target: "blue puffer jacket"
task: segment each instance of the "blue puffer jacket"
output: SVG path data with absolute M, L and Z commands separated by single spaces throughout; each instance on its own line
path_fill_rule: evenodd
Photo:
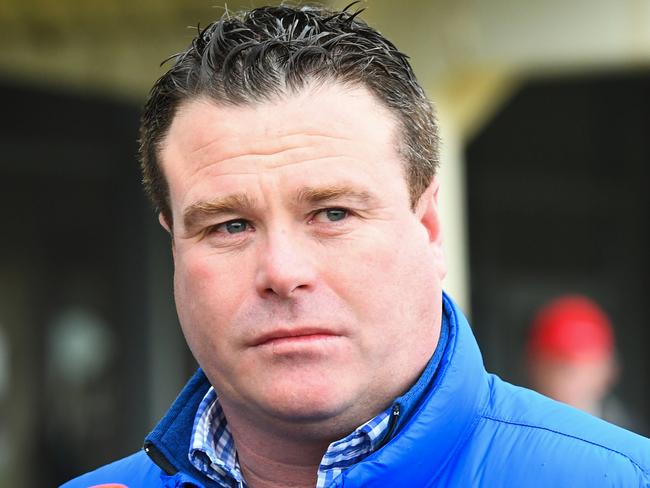
M 621 429 L 525 389 L 513 386 L 486 372 L 478 347 L 466 320 L 453 303 L 444 296 L 444 318 L 449 328 L 448 341 L 435 378 L 429 390 L 387 444 L 360 463 L 344 472 L 332 483 L 331 488 L 376 487 L 538 487 L 542 488 L 579 487 L 650 487 L 650 440 Z M 213 487 L 217 485 L 197 472 L 188 462 L 187 455 L 194 414 L 209 385 L 200 370 L 184 389 L 166 416 L 147 438 L 144 450 L 64 484 L 65 488 L 87 487 L 104 483 L 122 483 L 130 488 L 149 487 Z

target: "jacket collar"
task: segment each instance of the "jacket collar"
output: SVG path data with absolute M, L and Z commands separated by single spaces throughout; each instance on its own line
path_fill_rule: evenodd
M 198 471 L 189 461 L 188 454 L 195 414 L 200 403 L 210 387 L 209 382 L 201 369 L 199 368 L 183 389 L 163 418 L 145 440 L 144 449 L 151 459 L 168 475 L 174 475 L 179 472 L 190 475 L 207 487 L 216 486 L 215 482 L 211 480 Z
M 460 311 L 447 295 L 443 294 L 443 313 L 449 327 L 448 343 L 431 386 L 411 416 L 389 442 L 362 462 L 346 471 L 337 480 L 336 486 L 429 486 L 474 430 L 482 412 L 489 400 L 489 377 L 484 368 L 481 355 L 468 323 Z
M 435 350 L 426 367 L 414 385 L 403 395 L 395 399 L 392 406 L 393 416 L 398 412 L 399 416 L 394 427 L 389 430 L 393 433 L 386 436 L 385 443 L 404 427 L 414 413 L 426 398 L 433 385 L 438 374 L 440 364 L 445 353 L 449 340 L 450 323 L 445 314 L 443 314 L 441 322 L 440 333 Z

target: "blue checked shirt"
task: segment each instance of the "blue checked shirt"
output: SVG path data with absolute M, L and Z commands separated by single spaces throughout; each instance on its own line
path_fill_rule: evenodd
M 200 471 L 208 477 L 229 488 L 247 488 L 241 472 L 233 440 L 215 390 L 210 388 L 200 404 L 195 417 L 189 454 L 190 462 Z M 316 488 L 324 488 L 344 470 L 359 462 L 375 450 L 388 430 L 391 408 L 388 409 L 362 425 L 346 437 L 330 444 L 318 468 Z

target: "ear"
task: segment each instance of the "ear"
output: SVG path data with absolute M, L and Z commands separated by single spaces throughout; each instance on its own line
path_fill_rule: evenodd
M 434 177 L 428 188 L 424 191 L 419 200 L 416 209 L 416 215 L 420 222 L 427 232 L 429 239 L 429 246 L 433 254 L 440 279 L 444 278 L 446 274 L 447 268 L 446 258 L 444 252 L 442 235 L 438 207 L 438 200 L 439 182 L 437 177 Z
M 161 211 L 158 215 L 158 219 L 160 224 L 163 228 L 166 232 L 167 231 L 170 236 L 172 245 L 172 251 L 173 257 L 175 260 L 175 247 L 173 235 L 172 226 L 167 220 Z
M 167 220 L 162 212 L 159 212 L 158 217 L 159 222 L 162 227 L 171 235 L 172 233 L 171 228 L 172 226 L 167 221 Z

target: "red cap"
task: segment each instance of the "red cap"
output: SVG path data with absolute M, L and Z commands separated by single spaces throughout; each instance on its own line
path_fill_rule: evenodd
M 550 302 L 537 313 L 532 326 L 527 347 L 529 357 L 544 357 L 572 362 L 584 362 L 602 359 L 611 356 L 613 352 L 614 340 L 610 320 L 603 310 L 595 303 L 586 297 L 575 295 L 559 297 Z

